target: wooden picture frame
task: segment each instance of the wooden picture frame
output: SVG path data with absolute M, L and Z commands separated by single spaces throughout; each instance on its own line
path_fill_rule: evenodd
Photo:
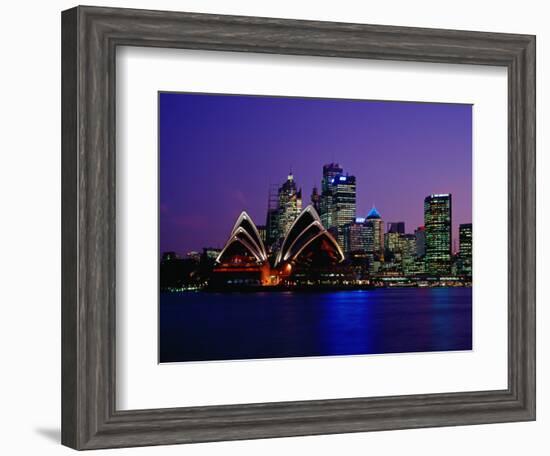
M 93 7 L 78 7 L 62 12 L 62 443 L 76 449 L 90 449 L 290 436 L 535 420 L 535 36 L 397 27 Z M 508 234 L 508 386 L 505 390 L 216 406 L 118 411 L 115 405 L 116 370 L 115 365 L 115 51 L 117 46 L 137 46 L 410 61 L 502 66 L 508 68 Z

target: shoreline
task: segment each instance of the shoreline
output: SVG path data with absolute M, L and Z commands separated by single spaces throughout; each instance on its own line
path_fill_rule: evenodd
M 472 288 L 472 285 L 448 286 L 439 285 L 435 286 L 419 286 L 415 283 L 410 285 L 392 285 L 386 286 L 364 285 L 348 285 L 344 286 L 340 285 L 312 286 L 254 286 L 248 285 L 228 287 L 220 287 L 208 286 L 203 288 L 191 289 L 187 289 L 160 290 L 160 293 L 180 293 L 193 292 L 216 293 L 274 293 L 289 292 L 310 293 L 323 292 L 346 291 L 369 291 L 379 289 L 422 289 L 445 288 L 453 289 L 456 288 Z

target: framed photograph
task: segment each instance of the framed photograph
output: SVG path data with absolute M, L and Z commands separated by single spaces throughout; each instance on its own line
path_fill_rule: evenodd
M 159 363 L 177 362 L 472 350 L 472 104 L 457 104 L 163 92 L 159 94 L 159 305 Z M 388 156 L 399 165 L 388 166 Z
M 76 450 L 535 420 L 535 36 L 91 7 L 78 7 L 62 12 L 62 443 Z

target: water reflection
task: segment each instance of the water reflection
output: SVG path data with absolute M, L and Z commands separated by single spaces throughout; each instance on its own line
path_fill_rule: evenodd
M 429 351 L 464 350 L 471 349 L 471 288 L 410 289 L 396 288 L 361 291 L 347 291 L 315 293 L 272 292 L 223 294 L 219 293 L 175 293 L 161 294 L 160 321 L 160 348 L 161 362 L 218 360 L 361 354 Z
M 319 308 L 320 315 L 319 324 L 319 334 L 321 354 L 328 355 L 338 355 L 368 353 L 372 352 L 372 340 L 373 334 L 369 308 L 369 292 L 352 291 L 350 292 L 337 292 L 324 295 L 320 297 Z

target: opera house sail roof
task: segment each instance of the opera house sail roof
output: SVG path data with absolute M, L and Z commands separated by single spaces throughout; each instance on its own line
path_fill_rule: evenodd
M 329 263 L 334 264 L 344 261 L 344 255 L 338 243 L 332 235 L 322 224 L 319 216 L 313 206 L 309 204 L 293 222 L 286 234 L 280 248 L 273 261 L 273 267 L 277 269 L 289 263 L 322 264 Z M 237 264 L 241 265 L 245 263 L 252 265 L 268 264 L 268 255 L 254 222 L 246 212 L 242 212 L 235 223 L 229 238 L 216 261 L 219 265 Z
M 259 264 L 263 263 L 267 261 L 267 253 L 263 242 L 260 236 L 256 226 L 250 216 L 244 210 L 239 216 L 232 230 L 229 238 L 216 260 L 217 263 L 222 263 L 229 262 L 236 257 L 241 259 L 246 258 L 253 260 Z
M 335 239 L 324 227 L 317 212 L 312 205 L 308 205 L 300 214 L 291 226 L 287 233 L 276 258 L 275 267 L 284 262 L 295 261 L 303 254 L 315 247 L 319 247 L 328 248 L 336 262 L 341 262 L 344 258 L 343 252 Z

